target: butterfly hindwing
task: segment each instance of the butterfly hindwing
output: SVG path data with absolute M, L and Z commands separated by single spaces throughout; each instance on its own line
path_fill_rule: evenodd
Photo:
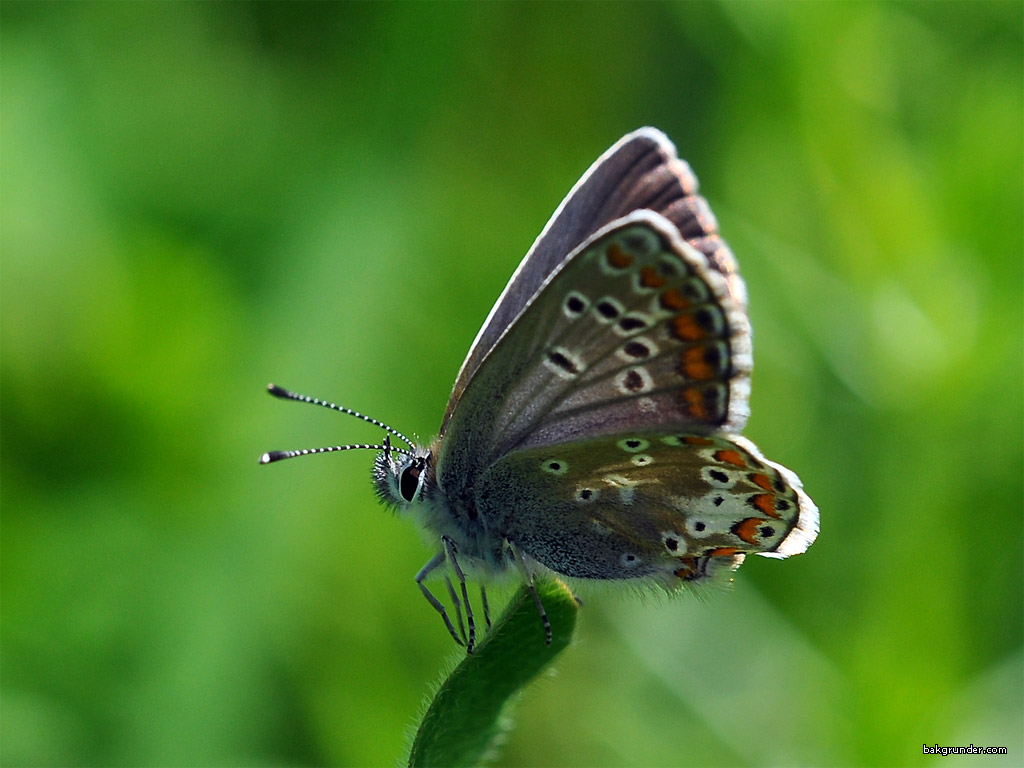
M 780 558 L 805 551 L 817 533 L 817 510 L 792 472 L 764 459 L 757 448 L 743 438 L 672 432 L 634 432 L 514 452 L 497 461 L 482 477 L 476 491 L 476 507 L 484 524 L 543 565 L 567 577 L 608 580 L 647 579 L 671 588 L 681 583 L 698 581 L 735 568 L 749 552 Z

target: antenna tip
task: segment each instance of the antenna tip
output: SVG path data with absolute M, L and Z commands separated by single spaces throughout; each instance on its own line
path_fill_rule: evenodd
M 288 398 L 291 394 L 289 391 L 273 383 L 269 383 L 267 386 L 268 393 L 274 396 L 282 398 Z
M 282 451 L 272 451 L 261 454 L 258 463 L 262 465 L 271 463 L 288 457 L 288 452 Z

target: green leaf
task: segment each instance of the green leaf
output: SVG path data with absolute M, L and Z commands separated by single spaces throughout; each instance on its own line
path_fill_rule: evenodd
M 478 765 L 499 730 L 498 720 L 508 700 L 545 669 L 571 641 L 576 621 L 578 605 L 570 590 L 558 581 L 537 581 L 536 587 L 550 620 L 553 634 L 551 645 L 545 645 L 543 626 L 529 591 L 525 585 L 516 592 L 507 607 L 472 655 L 468 655 L 441 684 L 421 721 L 412 746 L 409 761 L 410 768 L 470 766 Z

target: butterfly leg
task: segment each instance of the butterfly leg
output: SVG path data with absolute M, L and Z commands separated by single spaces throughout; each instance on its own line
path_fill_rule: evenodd
M 545 644 L 550 646 L 553 638 L 552 628 L 548 616 L 531 577 L 527 585 L 532 596 L 541 619 L 545 634 Z
M 467 653 L 472 654 L 475 647 L 475 623 L 472 608 L 468 596 L 465 575 L 458 563 L 454 541 L 449 536 L 443 536 L 442 540 L 447 558 L 451 565 L 461 589 L 462 601 L 465 606 L 468 630 Z
M 510 548 L 517 565 L 525 580 L 538 612 L 545 632 L 545 644 L 550 645 L 553 638 L 553 633 L 550 621 L 536 588 L 534 581 L 533 575 L 529 570 L 524 560 L 511 542 L 508 542 Z
M 485 587 L 481 583 L 480 588 L 481 600 L 484 613 L 485 623 L 488 630 L 491 628 L 491 623 L 489 607 Z
M 462 608 L 460 599 L 458 597 L 450 578 L 446 574 L 445 579 L 445 584 L 456 615 L 456 624 L 463 641 L 466 641 L 465 626 L 462 615 Z
M 466 644 L 458 635 L 444 607 L 425 585 L 424 581 L 429 574 L 445 562 L 447 554 L 443 551 L 438 553 L 416 574 L 415 581 L 428 601 L 440 615 L 452 637 L 459 646 Z

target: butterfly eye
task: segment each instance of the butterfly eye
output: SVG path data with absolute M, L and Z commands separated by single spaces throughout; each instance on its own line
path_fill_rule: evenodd
M 423 467 L 420 462 L 415 462 L 402 471 L 400 478 L 399 488 L 401 495 L 405 501 L 412 502 L 420 485 L 420 477 Z

